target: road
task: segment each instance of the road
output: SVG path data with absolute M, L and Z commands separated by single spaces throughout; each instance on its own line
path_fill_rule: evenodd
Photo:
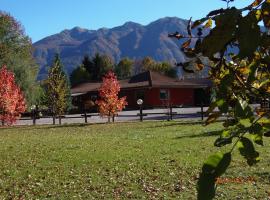
M 202 116 L 197 112 L 201 112 L 201 108 L 199 107 L 195 107 L 197 108 L 173 108 L 173 110 L 172 111 L 177 113 L 177 115 L 173 115 L 173 119 L 190 118 L 199 118 Z M 147 116 L 143 116 L 143 120 L 167 120 L 169 116 L 165 114 L 160 114 L 161 113 L 168 113 L 168 109 L 153 109 L 149 110 L 142 110 L 145 115 L 147 112 Z M 115 117 L 115 121 L 117 122 L 134 121 L 140 121 L 139 110 L 133 110 L 131 111 L 125 111 L 119 112 L 118 116 Z M 81 123 L 85 123 L 85 119 L 79 114 L 74 114 L 72 115 L 65 115 L 65 118 L 62 118 L 62 124 Z M 101 117 L 96 113 L 95 112 L 96 116 L 92 116 L 87 118 L 88 123 L 103 123 L 107 122 L 107 118 L 105 117 Z M 36 120 L 36 124 L 39 125 L 50 124 L 54 123 L 52 118 L 41 118 Z M 32 119 L 22 118 L 22 119 L 17 121 L 15 125 L 30 125 L 34 124 Z M 208 107 L 204 107 L 204 111 L 206 111 Z M 58 119 L 57 118 L 56 123 L 58 123 Z M 159 114 L 155 114 L 155 113 L 159 113 Z
M 173 119 L 200 119 L 201 117 L 201 108 L 199 107 L 194 107 L 190 108 L 173 108 L 173 110 L 172 111 L 177 113 L 177 115 L 173 115 Z M 164 114 L 153 114 L 156 113 L 168 113 L 168 109 L 153 109 L 149 110 L 143 110 L 143 113 L 148 113 L 147 116 L 143 116 L 143 120 L 166 120 L 170 117 L 169 116 Z M 119 112 L 118 116 L 115 117 L 115 121 L 118 122 L 135 121 L 139 121 L 140 119 L 139 114 L 139 110 L 134 110 L 130 111 L 125 111 Z M 62 124 L 81 123 L 85 123 L 85 119 L 80 114 L 76 114 L 74 115 L 65 115 L 65 118 L 62 118 Z M 95 112 L 96 116 L 87 117 L 88 123 L 104 123 L 108 122 L 106 117 L 101 117 L 96 113 Z M 36 120 L 36 125 L 52 124 L 53 122 L 52 118 L 42 118 Z M 23 119 L 17 121 L 16 125 L 31 125 L 33 124 L 33 120 L 29 119 Z M 209 107 L 204 107 L 203 109 L 204 113 L 208 108 Z M 252 106 L 254 107 L 258 107 L 259 105 L 257 104 Z M 58 122 L 58 120 L 56 120 L 56 125 Z

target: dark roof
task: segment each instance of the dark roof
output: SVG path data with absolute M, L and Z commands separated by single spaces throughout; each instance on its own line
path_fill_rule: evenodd
M 159 88 L 205 88 L 209 87 L 213 84 L 210 80 L 206 79 L 188 79 L 180 80 L 176 78 L 167 77 L 167 76 L 160 74 L 156 72 L 148 71 L 141 73 L 134 76 L 129 79 L 119 81 L 122 90 L 128 89 L 143 88 L 152 88 L 150 87 Z M 71 89 L 71 93 L 74 94 L 84 93 L 98 91 L 101 85 L 101 83 L 93 82 L 89 82 L 91 83 L 83 83 L 76 86 Z

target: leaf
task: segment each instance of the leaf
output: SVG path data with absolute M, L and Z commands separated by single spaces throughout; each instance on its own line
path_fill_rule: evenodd
M 191 39 L 188 40 L 182 44 L 182 48 L 184 49 L 188 47 L 189 47 L 190 43 L 191 43 Z
M 238 122 L 236 119 L 227 119 L 223 124 L 224 127 L 227 127 L 236 125 Z
M 232 138 L 231 137 L 227 138 L 224 138 L 220 137 L 219 139 L 218 137 L 214 143 L 214 146 L 219 147 L 225 146 L 225 145 L 233 143 L 232 142 Z
M 211 114 L 210 114 L 207 119 L 205 123 L 205 125 L 207 125 L 216 121 L 217 118 L 221 116 L 221 113 L 220 112 L 216 112 Z
M 261 133 L 255 133 L 257 134 L 253 134 L 252 137 L 253 141 L 257 144 L 263 146 L 263 137 L 262 139 L 263 134 Z
M 207 16 L 207 17 L 217 15 L 223 13 L 224 13 L 225 10 L 222 8 L 223 9 L 214 10 L 210 12 Z
M 199 71 L 203 69 L 204 67 L 204 65 L 200 59 L 198 58 L 196 61 L 196 67 L 198 71 L 199 69 Z
M 269 28 L 270 26 L 270 3 L 269 1 L 265 1 L 262 5 L 262 9 L 261 7 L 262 13 L 262 17 L 264 24 L 265 27 Z
M 177 66 L 181 66 L 185 72 L 190 73 L 194 73 L 194 71 L 190 69 L 188 69 L 188 68 L 190 64 L 190 62 L 185 62 L 183 63 L 177 63 Z
M 212 29 L 208 35 L 203 39 L 201 47 L 202 47 L 202 52 L 204 56 L 212 58 L 214 54 L 223 50 L 227 48 L 226 46 L 228 45 L 230 41 L 234 38 L 234 34 L 236 30 L 236 27 L 238 19 L 240 15 L 239 11 L 234 8 L 230 8 L 232 9 L 228 9 L 223 13 L 213 18 L 215 21 L 216 26 Z
M 243 137 L 237 142 L 237 146 L 239 150 L 241 155 L 246 159 L 249 166 L 251 166 L 255 164 L 259 161 L 259 154 L 255 149 L 253 144 L 251 140 L 245 137 Z
M 197 20 L 192 24 L 191 29 L 193 29 L 198 26 L 202 24 L 204 22 L 201 20 Z
M 174 37 L 178 39 L 178 40 L 184 38 L 184 36 L 178 32 L 176 32 L 172 34 L 168 34 L 168 37 Z
M 243 100 L 244 99 L 239 98 L 235 106 L 235 115 L 236 117 L 244 119 L 253 117 L 253 113 L 251 108 L 248 104 L 247 101 Z
M 238 25 L 239 26 L 237 32 L 236 37 L 238 38 L 239 46 L 239 57 L 242 58 L 248 57 L 252 56 L 257 49 L 260 42 L 260 33 L 261 33 L 256 16 L 256 12 L 251 12 L 246 16 L 241 18 Z
M 204 26 L 204 28 L 211 28 L 212 26 L 212 19 L 210 17 L 207 22 Z
M 227 113 L 229 109 L 229 107 L 227 103 L 224 99 L 220 99 L 216 101 L 216 103 L 219 109 L 222 113 Z
M 256 0 L 248 7 L 255 7 L 259 5 L 262 1 L 263 0 Z
M 212 113 L 217 106 L 216 102 L 212 102 L 208 108 L 208 111 L 207 109 L 206 114 L 208 114 Z
M 231 160 L 231 153 L 224 153 L 226 154 L 220 153 L 216 153 L 216 154 L 209 156 L 202 168 L 202 172 L 201 172 L 197 186 L 198 196 L 198 200 L 204 200 L 213 199 L 215 195 L 215 182 L 216 178 L 224 174 L 230 164 Z
M 190 48 L 185 48 L 183 52 L 184 52 L 185 56 L 190 57 L 188 58 L 192 58 L 196 56 L 196 52 L 195 54 L 194 49 Z

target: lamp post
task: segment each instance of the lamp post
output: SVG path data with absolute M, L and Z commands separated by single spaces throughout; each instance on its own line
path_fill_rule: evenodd
M 143 100 L 142 99 L 138 99 L 137 102 L 138 106 L 139 104 L 140 110 L 140 120 L 142 123 L 143 119 L 143 112 L 142 108 Z
M 31 109 L 32 114 L 33 124 L 34 126 L 36 123 L 36 105 L 32 105 L 30 109 Z

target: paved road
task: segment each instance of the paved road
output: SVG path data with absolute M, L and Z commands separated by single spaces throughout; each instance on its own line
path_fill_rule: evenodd
M 197 107 L 199 108 L 173 108 L 173 112 L 175 112 L 178 114 L 173 116 L 174 119 L 187 118 L 201 118 L 200 114 L 197 113 L 201 111 L 201 108 Z M 169 116 L 164 114 L 159 114 L 162 113 L 168 113 L 168 109 L 153 109 L 149 110 L 143 110 L 143 114 L 144 113 L 148 115 L 143 117 L 143 120 L 167 120 Z M 133 110 L 131 111 L 123 111 L 118 114 L 119 115 L 115 117 L 115 121 L 140 121 L 140 117 L 136 114 L 139 114 L 139 110 Z M 62 124 L 79 123 L 85 123 L 85 119 L 79 114 L 75 114 L 73 115 L 65 115 L 65 118 L 62 118 Z M 103 123 L 107 122 L 107 118 L 103 118 L 101 117 L 96 113 L 95 112 L 96 116 L 94 116 L 88 117 L 88 123 Z M 33 120 L 25 118 L 22 119 L 17 121 L 16 125 L 31 125 L 33 124 Z M 42 118 L 36 120 L 36 124 L 52 124 L 53 122 L 52 118 Z M 204 107 L 204 111 L 207 110 L 207 107 Z M 58 120 L 55 122 L 58 123 Z M 154 113 L 159 113 L 157 114 Z
M 173 112 L 175 112 L 178 114 L 173 116 L 173 119 L 200 119 L 201 117 L 201 108 L 199 107 L 194 107 L 192 108 L 173 108 Z M 156 113 L 168 113 L 168 109 L 153 109 L 149 110 L 143 110 L 143 113 L 152 113 L 145 116 L 144 115 L 143 120 L 167 120 L 169 116 L 164 114 L 153 114 Z M 138 116 L 139 110 L 135 110 L 131 111 L 121 111 L 117 117 L 115 117 L 115 121 L 139 121 L 140 117 Z M 62 119 L 62 124 L 79 123 L 85 123 L 85 119 L 79 114 L 75 114 L 77 115 L 65 115 L 65 117 L 67 117 Z M 88 123 L 103 123 L 107 122 L 107 118 L 104 118 L 100 117 L 96 112 L 96 116 L 94 116 L 88 117 Z M 42 118 L 36 120 L 36 124 L 52 124 L 53 121 L 52 118 Z M 26 120 L 22 119 L 24 120 L 18 120 L 16 124 L 19 125 L 31 125 L 33 124 L 33 120 Z M 209 107 L 204 107 L 203 109 L 205 112 L 208 108 Z M 253 107 L 257 107 L 259 105 L 253 105 Z M 80 118 L 75 118 L 77 117 L 82 117 Z M 58 123 L 58 120 L 55 122 Z

